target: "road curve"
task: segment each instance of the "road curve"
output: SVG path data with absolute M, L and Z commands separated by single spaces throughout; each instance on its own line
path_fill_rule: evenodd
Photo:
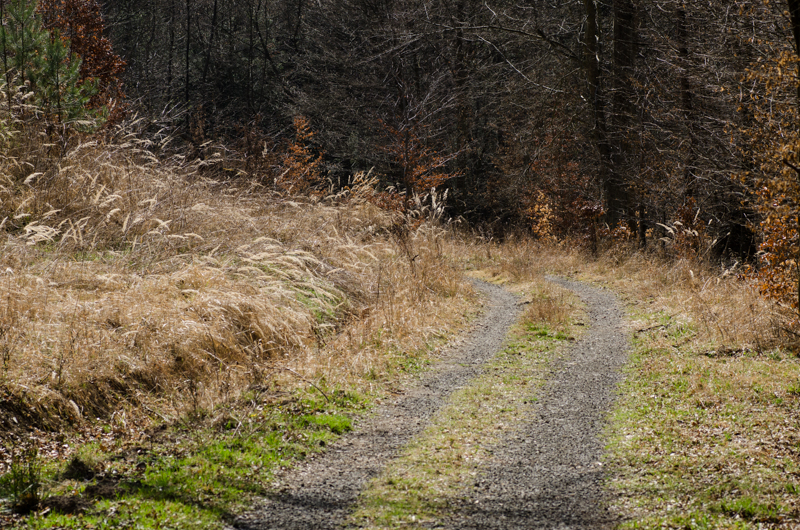
M 474 286 L 488 298 L 487 309 L 464 340 L 458 342 L 420 381 L 392 403 L 380 406 L 375 413 L 360 422 L 352 432 L 344 436 L 325 453 L 279 477 L 280 485 L 277 491 L 234 522 L 236 528 L 245 530 L 282 529 L 333 529 L 343 526 L 360 492 L 369 480 L 377 476 L 385 466 L 412 437 L 418 434 L 427 426 L 432 415 L 445 404 L 449 394 L 466 384 L 481 371 L 482 365 L 500 350 L 509 328 L 517 319 L 520 313 L 519 303 L 515 296 L 500 287 L 476 281 Z
M 554 278 L 550 280 L 576 293 L 586 303 L 592 326 L 581 339 L 553 363 L 546 387 L 537 391 L 538 402 L 520 430 L 510 433 L 496 449 L 474 484 L 463 497 L 452 501 L 451 509 L 432 525 L 424 527 L 456 529 L 527 529 L 548 528 L 571 529 L 600 529 L 613 527 L 617 520 L 607 510 L 603 481 L 601 432 L 622 376 L 620 370 L 627 359 L 628 340 L 623 328 L 623 314 L 613 293 L 577 282 Z M 503 339 L 520 312 L 516 297 L 499 287 L 477 281 L 475 286 L 489 297 L 489 307 L 470 334 L 394 403 L 383 405 L 371 416 L 361 421 L 353 432 L 341 438 L 329 451 L 279 477 L 281 487 L 234 523 L 241 530 L 286 529 L 335 529 L 343 526 L 363 487 L 380 472 L 408 441 L 427 426 L 432 415 L 445 404 L 449 394 L 467 384 L 502 347 Z
M 523 429 L 508 437 L 493 453 L 492 461 L 486 466 L 467 497 L 457 502 L 448 519 L 439 522 L 438 528 L 467 529 L 596 529 L 611 528 L 619 521 L 605 509 L 607 498 L 602 484 L 604 475 L 600 461 L 603 449 L 601 431 L 616 394 L 616 388 L 622 377 L 620 370 L 626 361 L 629 344 L 623 325 L 623 313 L 612 293 L 581 283 L 551 278 L 553 282 L 574 292 L 585 302 L 591 321 L 591 329 L 553 366 L 551 375 Z

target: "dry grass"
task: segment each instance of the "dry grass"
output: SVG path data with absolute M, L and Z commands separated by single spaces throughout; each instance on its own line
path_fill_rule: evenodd
M 541 246 L 521 239 L 498 245 L 475 245 L 465 263 L 497 281 L 522 282 L 535 271 L 573 277 L 610 287 L 626 301 L 634 350 L 628 376 L 608 430 L 609 450 L 607 462 L 612 473 L 609 485 L 617 495 L 613 508 L 625 519 L 624 528 L 796 528 L 800 521 L 800 475 L 800 360 L 793 351 L 793 338 L 784 333 L 782 323 L 788 320 L 782 309 L 759 296 L 756 290 L 730 270 L 699 261 L 672 260 L 622 247 L 613 248 L 596 257 L 564 246 Z
M 617 477 L 611 483 L 620 495 L 615 506 L 633 528 L 795 528 L 800 520 L 797 473 L 800 456 L 800 419 L 796 389 L 800 376 L 800 363 L 781 324 L 788 319 L 782 309 L 761 297 L 752 286 L 736 277 L 735 271 L 684 260 L 671 263 L 634 252 L 607 256 L 587 266 L 585 277 L 605 281 L 628 298 L 635 349 L 633 360 L 610 435 L 611 447 L 609 462 Z
M 460 318 L 472 293 L 441 253 L 444 231 L 430 221 L 411 231 L 402 220 L 364 200 L 373 191 L 371 179 L 360 175 L 349 192 L 314 200 L 280 196 L 247 176 L 223 183 L 204 177 L 209 166 L 220 163 L 221 157 L 189 163 L 177 157 L 166 161 L 153 158 L 132 136 L 113 142 L 76 144 L 54 162 L 45 144 L 11 146 L 0 164 L 0 314 L 0 388 L 4 396 L 0 422 L 7 427 L 27 425 L 56 428 L 68 420 L 111 416 L 115 413 L 173 419 L 237 397 L 246 388 L 274 381 L 302 385 L 324 379 L 329 387 L 357 384 L 367 388 L 387 369 L 390 355 L 421 349 Z M 422 206 L 411 215 L 436 216 Z
M 592 256 L 568 242 L 560 245 L 544 245 L 522 238 L 513 238 L 502 244 L 464 243 L 462 248 L 469 249 L 462 259 L 471 268 L 483 270 L 487 276 L 519 282 L 532 274 L 550 274 L 567 277 L 573 277 L 608 286 L 639 311 L 650 313 L 663 312 L 678 320 L 690 322 L 698 328 L 692 347 L 720 354 L 748 351 L 765 353 L 778 346 L 789 344 L 780 324 L 787 318 L 780 308 L 760 296 L 753 286 L 738 278 L 735 270 L 725 269 L 709 263 L 667 259 L 651 253 L 644 253 L 622 247 L 615 247 L 598 256 Z M 644 320 L 631 326 L 647 326 Z
M 691 347 L 698 351 L 726 354 L 751 350 L 760 353 L 765 353 L 782 344 L 787 344 L 781 323 L 786 319 L 780 308 L 760 296 L 754 287 L 737 276 L 736 271 L 706 263 L 684 260 L 670 261 L 636 252 L 621 252 L 616 255 L 610 254 L 586 267 L 586 278 L 607 282 L 611 287 L 625 295 L 630 303 L 647 313 L 662 312 L 697 327 L 696 340 L 692 340 Z
M 122 429 L 214 410 L 217 404 L 235 401 L 245 390 L 273 385 L 378 390 L 400 358 L 427 347 L 446 331 L 455 329 L 472 302 L 472 290 L 462 279 L 463 270 L 515 288 L 529 295 L 528 317 L 533 321 L 563 322 L 563 294 L 540 279 L 547 273 L 607 284 L 627 300 L 637 351 L 629 386 L 615 421 L 616 452 L 612 458 L 622 480 L 617 487 L 629 497 L 616 508 L 652 525 L 680 526 L 687 512 L 724 524 L 755 509 L 759 522 L 779 526 L 799 519 L 797 470 L 800 424 L 800 362 L 782 348 L 781 312 L 731 272 L 699 262 L 671 261 L 619 247 L 594 258 L 569 246 L 547 246 L 519 237 L 499 244 L 437 227 L 437 208 L 420 204 L 410 215 L 429 219 L 419 226 L 369 203 L 374 184 L 362 174 L 349 191 L 314 200 L 277 194 L 256 176 L 241 175 L 224 183 L 208 178 L 211 168 L 225 167 L 225 159 L 208 146 L 206 161 L 154 158 L 132 135 L 113 142 L 60 146 L 61 157 L 39 136 L 24 133 L 6 141 L 0 172 L 0 426 L 4 432 L 28 426 L 57 428 L 99 417 Z

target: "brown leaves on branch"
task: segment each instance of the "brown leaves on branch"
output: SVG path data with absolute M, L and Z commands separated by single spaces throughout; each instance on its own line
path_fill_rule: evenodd
M 108 110 L 107 124 L 118 123 L 125 115 L 124 95 L 121 77 L 126 65 L 125 61 L 113 52 L 111 42 L 103 35 L 104 27 L 100 3 L 96 0 L 39 0 L 38 9 L 46 29 L 59 29 L 62 37 L 69 39 L 71 52 L 81 57 L 81 81 L 96 79 L 100 87 L 90 103 L 91 108 L 100 108 L 105 106 Z
M 796 169 L 800 163 L 800 137 L 796 70 L 798 59 L 793 51 L 786 50 L 774 58 L 754 65 L 747 71 L 746 82 L 755 88 L 743 99 L 740 111 L 752 111 L 753 125 L 743 131 L 752 143 L 743 150 L 750 159 L 752 170 L 738 177 L 751 188 L 753 203 L 761 218 L 758 228 L 761 236 L 757 265 L 748 269 L 747 274 L 756 281 L 762 293 L 797 311 L 798 307 L 800 242 L 798 219 L 800 212 L 800 173 Z
M 453 171 L 448 168 L 448 163 L 451 159 L 429 146 L 426 137 L 428 132 L 426 127 L 417 125 L 395 128 L 381 121 L 383 129 L 388 141 L 383 149 L 390 157 L 392 162 L 399 170 L 403 184 L 409 192 L 419 194 L 427 193 L 433 188 L 440 187 L 449 180 L 460 175 L 459 171 Z
M 323 182 L 323 154 L 315 154 L 312 141 L 315 134 L 310 125 L 308 119 L 303 116 L 294 117 L 295 139 L 289 145 L 281 165 L 282 171 L 275 180 L 275 185 L 291 194 L 307 194 Z

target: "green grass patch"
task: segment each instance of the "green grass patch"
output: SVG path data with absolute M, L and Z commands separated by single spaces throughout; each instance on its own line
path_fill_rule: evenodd
M 708 355 L 714 348 L 702 343 L 691 324 L 679 325 L 654 313 L 634 342 L 634 350 L 608 432 L 608 485 L 616 495 L 612 508 L 626 519 L 620 528 L 639 529 L 673 528 L 700 529 L 792 528 L 800 522 L 800 398 L 791 387 L 800 377 L 800 361 L 794 355 L 741 351 L 734 355 Z
M 267 493 L 276 469 L 293 463 L 321 450 L 352 427 L 350 415 L 367 407 L 365 399 L 357 394 L 333 390 L 326 393 L 332 398 L 330 403 L 314 391 L 298 393 L 278 400 L 270 393 L 251 393 L 247 398 L 248 406 L 230 410 L 212 425 L 188 422 L 153 432 L 146 443 L 122 446 L 104 453 L 95 445 L 87 445 L 79 451 L 79 460 L 86 463 L 87 476 L 67 478 L 66 466 L 50 471 L 43 479 L 47 484 L 44 506 L 53 506 L 53 500 L 77 501 L 83 505 L 82 513 L 64 513 L 59 507 L 42 510 L 23 520 L 21 528 L 159 528 L 190 529 L 219 528 L 231 522 L 233 515 L 250 506 L 255 497 Z
M 220 528 L 220 518 L 213 512 L 199 509 L 179 501 L 157 500 L 132 496 L 114 500 L 99 501 L 92 511 L 80 516 L 57 514 L 38 515 L 27 521 L 26 528 L 37 529 L 46 529 L 55 528 L 64 529 L 99 530 L 127 528 L 153 528 L 176 529 L 196 528 L 200 529 Z

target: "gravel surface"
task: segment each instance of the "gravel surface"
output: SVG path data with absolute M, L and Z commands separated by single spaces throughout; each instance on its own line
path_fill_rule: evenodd
M 432 415 L 444 405 L 449 395 L 480 373 L 482 365 L 500 350 L 509 327 L 518 318 L 520 311 L 518 300 L 503 288 L 477 281 L 474 286 L 488 297 L 488 308 L 475 324 L 473 331 L 421 377 L 419 382 L 392 403 L 380 406 L 376 412 L 358 423 L 354 431 L 343 437 L 325 453 L 291 470 L 279 478 L 280 485 L 277 492 L 236 521 L 235 526 L 241 529 L 330 529 L 342 526 L 366 481 L 377 476 L 386 464 L 413 437 L 427 426 Z
M 602 486 L 604 475 L 600 462 L 603 446 L 599 438 L 607 413 L 614 401 L 616 385 L 621 381 L 620 369 L 627 359 L 628 339 L 622 327 L 622 313 L 612 293 L 579 283 L 550 278 L 556 283 L 573 291 L 587 304 L 592 328 L 552 367 L 552 373 L 525 428 L 509 436 L 494 452 L 492 461 L 488 464 L 469 496 L 454 507 L 452 518 L 436 525 L 443 528 L 500 528 L 505 529 L 526 528 L 593 529 L 612 528 L 617 521 L 604 507 L 606 499 Z
M 432 527 L 457 529 L 480 528 L 522 528 L 599 529 L 612 527 L 617 520 L 604 508 L 606 499 L 602 484 L 604 475 L 600 460 L 603 447 L 599 437 L 621 376 L 620 369 L 627 359 L 628 339 L 622 327 L 622 313 L 612 293 L 579 283 L 553 278 L 554 282 L 575 292 L 586 304 L 592 325 L 585 335 L 554 364 L 546 386 L 537 392 L 540 400 L 521 430 L 512 433 L 498 446 L 466 498 L 454 502 L 453 510 Z M 366 482 L 377 475 L 409 440 L 425 428 L 433 414 L 445 404 L 447 397 L 481 372 L 482 365 L 499 351 L 510 326 L 520 314 L 517 298 L 501 288 L 476 281 L 476 287 L 489 296 L 489 307 L 472 332 L 394 403 L 382 405 L 373 415 L 361 421 L 353 432 L 341 438 L 329 451 L 279 477 L 280 488 L 235 523 L 239 529 L 324 529 L 341 528 Z

